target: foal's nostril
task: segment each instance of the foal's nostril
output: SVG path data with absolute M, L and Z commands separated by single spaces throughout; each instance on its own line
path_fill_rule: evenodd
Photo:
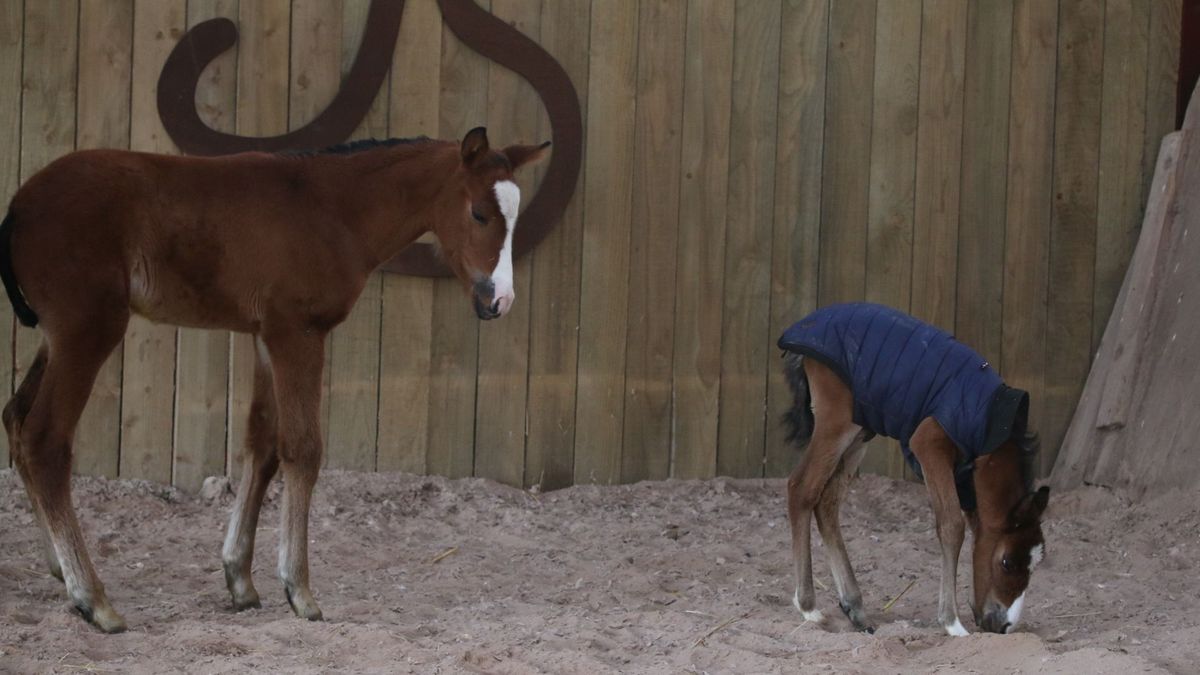
M 493 313 L 498 314 L 500 313 L 500 308 L 501 304 L 500 299 L 497 299 L 491 304 L 490 308 Z

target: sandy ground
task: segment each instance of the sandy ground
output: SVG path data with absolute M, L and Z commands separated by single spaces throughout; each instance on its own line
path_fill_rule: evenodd
M 792 588 L 781 480 L 676 481 L 615 487 L 583 486 L 538 496 L 478 479 L 450 480 L 395 474 L 323 473 L 314 507 L 311 544 L 314 589 L 328 621 L 316 624 L 294 619 L 273 574 L 279 486 L 269 496 L 259 536 L 255 578 L 265 604 L 261 610 L 232 614 L 219 567 L 219 546 L 232 494 L 196 497 L 144 482 L 77 479 L 75 499 L 110 597 L 131 625 L 128 634 L 105 637 L 86 625 L 70 608 L 60 584 L 43 572 L 39 537 L 17 476 L 0 470 L 0 670 L 24 672 L 409 672 L 552 673 L 807 672 L 1194 672 L 1200 657 L 1200 576 L 1200 502 L 1195 494 L 1170 494 L 1138 506 L 1104 488 L 1087 488 L 1052 497 L 1046 530 L 1048 554 L 1031 585 L 1022 633 L 948 638 L 934 623 L 939 556 L 923 487 L 867 476 L 855 483 L 842 515 L 849 549 L 878 630 L 874 636 L 851 632 L 830 591 L 818 592 L 819 606 L 833 619 L 824 627 L 803 623 L 790 604 Z M 973 629 L 965 599 L 970 580 L 960 571 L 963 622 Z M 831 584 L 822 549 L 816 553 L 818 581 Z M 881 607 L 914 580 L 915 584 L 886 614 Z

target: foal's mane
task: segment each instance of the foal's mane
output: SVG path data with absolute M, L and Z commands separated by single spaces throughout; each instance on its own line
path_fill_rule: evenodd
M 404 145 L 419 145 L 432 142 L 431 138 L 424 136 L 406 138 L 368 139 L 351 141 L 327 147 L 322 149 L 286 150 L 277 154 L 288 157 L 308 157 L 324 155 L 348 155 L 381 148 L 386 148 Z

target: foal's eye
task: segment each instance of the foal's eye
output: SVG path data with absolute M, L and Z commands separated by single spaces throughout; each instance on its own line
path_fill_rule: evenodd
M 471 215 L 475 221 L 481 225 L 487 225 L 487 218 L 472 208 L 471 211 Z
M 1006 556 L 1001 559 L 1001 566 L 1003 570 L 1007 573 L 1011 573 L 1015 571 L 1015 565 L 1013 561 L 1010 557 Z

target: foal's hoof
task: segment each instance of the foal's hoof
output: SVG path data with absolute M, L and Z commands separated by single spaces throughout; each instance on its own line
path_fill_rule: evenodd
M 126 622 L 121 615 L 108 605 L 93 608 L 79 603 L 76 608 L 87 621 L 106 634 L 123 633 L 127 628 Z
M 843 612 L 850 621 L 856 630 L 870 634 L 875 634 L 876 627 L 868 621 L 865 612 L 861 606 L 851 606 L 844 604 L 838 603 Z
M 261 602 L 259 596 L 256 591 L 253 590 L 240 596 L 236 595 L 232 595 L 232 607 L 235 612 L 239 612 L 251 609 L 261 609 Z
M 297 616 L 312 621 L 323 621 L 323 615 L 321 611 L 309 591 L 301 588 L 293 589 L 285 586 L 285 591 L 289 604 Z
M 262 607 L 259 596 L 248 576 L 244 577 L 235 563 L 224 563 L 224 572 L 227 588 L 231 595 L 233 611 L 238 612 L 250 609 L 258 609 Z

